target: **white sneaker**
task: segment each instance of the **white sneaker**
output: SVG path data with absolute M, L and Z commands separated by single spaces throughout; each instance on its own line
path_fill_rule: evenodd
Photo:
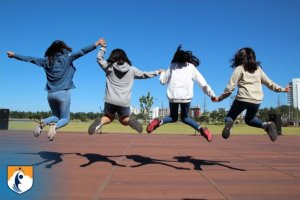
M 45 125 L 43 121 L 41 120 L 37 121 L 35 121 L 39 124 L 37 125 L 36 125 L 35 129 L 33 131 L 35 137 L 37 137 L 42 133 L 42 129 L 43 129 Z
M 48 137 L 49 141 L 53 141 L 56 134 L 56 129 L 57 127 L 55 123 L 51 123 L 50 126 L 48 134 Z

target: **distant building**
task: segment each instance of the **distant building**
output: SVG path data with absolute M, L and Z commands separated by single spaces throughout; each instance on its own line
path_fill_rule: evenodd
M 200 106 L 196 105 L 198 106 L 191 106 L 189 111 L 189 115 L 191 118 L 200 117 L 201 113 L 201 111 Z
M 168 115 L 169 115 L 169 110 L 170 109 L 166 108 L 155 107 L 151 109 L 149 113 L 149 118 L 151 119 L 158 118 L 162 118 Z
M 149 113 L 149 118 L 152 119 L 160 117 L 159 116 L 159 107 L 155 107 L 151 109 Z
M 287 104 L 296 108 L 300 108 L 300 78 L 296 78 L 291 80 L 293 81 L 291 82 L 289 82 L 290 91 L 289 92 L 287 95 Z
M 149 117 L 150 119 L 159 118 L 164 118 L 164 117 L 169 115 L 169 108 L 165 108 L 155 107 L 151 109 L 149 113 Z M 201 111 L 200 106 L 196 105 L 198 106 L 191 106 L 189 111 L 189 115 L 191 118 L 200 117 L 201 113 Z M 178 111 L 179 117 L 180 115 L 180 111 L 181 113 L 180 106 Z
M 130 109 L 131 113 L 135 114 L 136 115 L 140 113 L 140 110 L 137 108 L 130 106 Z

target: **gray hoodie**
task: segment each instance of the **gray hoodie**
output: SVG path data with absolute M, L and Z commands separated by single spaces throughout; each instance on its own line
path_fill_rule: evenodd
M 103 47 L 101 47 L 97 55 L 97 62 L 106 73 L 106 85 L 105 96 L 104 100 L 108 103 L 124 107 L 130 107 L 131 96 L 131 92 L 133 85 L 135 79 L 145 79 L 153 77 L 159 75 L 158 71 L 148 72 L 143 72 L 136 68 L 137 67 L 131 66 L 126 62 L 122 65 L 118 65 L 116 62 L 109 66 L 107 62 L 104 58 L 104 56 L 106 49 Z

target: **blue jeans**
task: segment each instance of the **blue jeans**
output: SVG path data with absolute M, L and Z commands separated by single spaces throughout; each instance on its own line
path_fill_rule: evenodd
M 70 98 L 71 94 L 70 90 L 60 90 L 62 91 L 50 92 L 48 94 L 48 102 L 52 112 L 52 116 L 43 120 L 44 123 L 47 124 L 54 122 L 56 123 L 57 128 L 60 128 L 68 124 L 70 120 L 70 106 L 71 102 Z
M 245 121 L 247 125 L 259 128 L 263 128 L 262 127 L 263 122 L 257 118 L 255 116 L 259 108 L 260 104 L 256 104 L 240 101 L 235 99 L 225 119 L 225 123 L 226 122 L 231 119 L 228 118 L 230 118 L 234 121 L 240 113 L 241 113 L 246 109 Z
M 190 102 L 188 103 L 171 103 L 170 101 L 169 105 L 170 109 L 170 116 L 163 118 L 163 124 L 176 122 L 178 119 L 178 109 L 180 104 L 181 110 L 181 121 L 186 124 L 192 127 L 196 130 L 198 131 L 201 126 L 195 121 L 188 116 L 190 106 Z

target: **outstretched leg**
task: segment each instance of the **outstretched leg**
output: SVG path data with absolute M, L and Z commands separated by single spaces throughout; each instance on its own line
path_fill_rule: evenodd
M 224 139 L 228 139 L 230 136 L 232 126 L 233 128 L 234 122 L 235 120 L 240 113 L 242 113 L 243 110 L 246 109 L 245 102 L 240 102 L 242 101 L 235 100 L 232 105 L 226 117 L 225 118 L 225 127 L 224 127 L 222 132 L 222 136 Z
M 146 129 L 147 133 L 149 133 L 149 134 L 155 130 L 155 129 L 164 124 L 176 122 L 178 119 L 178 113 L 179 103 L 171 103 L 170 101 L 169 105 L 170 109 L 170 115 L 165 117 L 161 120 L 157 118 L 153 119 L 148 125 Z

